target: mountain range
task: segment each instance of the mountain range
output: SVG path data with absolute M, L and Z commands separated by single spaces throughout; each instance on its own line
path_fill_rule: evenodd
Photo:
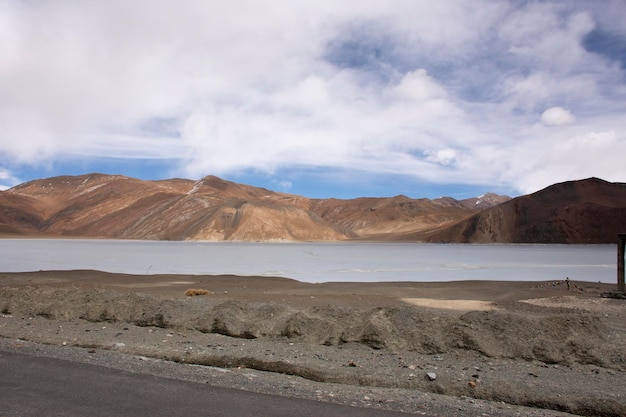
M 63 176 L 31 181 L 0 192 L 0 235 L 7 237 L 69 237 L 126 239 L 236 241 L 343 241 L 347 240 L 444 242 L 459 243 L 615 243 L 617 234 L 626 230 L 626 184 L 608 182 L 595 178 L 556 184 L 535 193 L 515 198 L 493 194 L 462 200 L 445 197 L 434 199 L 412 199 L 402 195 L 388 198 L 314 199 L 231 182 L 211 175 L 197 181 L 182 179 L 147 181 L 117 175 L 90 174 L 79 176 Z

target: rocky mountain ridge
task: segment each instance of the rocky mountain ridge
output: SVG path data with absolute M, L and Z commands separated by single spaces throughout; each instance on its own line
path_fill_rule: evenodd
M 533 194 L 512 199 L 494 194 L 463 200 L 446 197 L 435 199 L 412 199 L 402 195 L 388 198 L 314 199 L 231 182 L 211 175 L 197 181 L 182 179 L 147 181 L 117 175 L 89 174 L 78 176 L 63 176 L 27 182 L 0 193 L 0 235 L 14 237 L 23 236 L 72 237 L 128 239 L 235 241 L 338 241 L 351 240 L 497 243 L 524 242 L 596 243 L 612 241 L 618 232 L 626 229 L 626 185 L 593 179 L 557 184 Z
M 596 178 L 555 184 L 537 192 L 516 198 L 498 205 L 480 211 L 466 218 L 449 225 L 419 236 L 420 240 L 433 242 L 484 243 L 611 243 L 616 242 L 618 233 L 626 232 L 626 183 L 612 183 Z
M 361 198 L 350 200 L 326 199 L 312 199 L 223 180 L 214 176 L 208 176 L 198 181 L 179 179 L 145 181 L 118 175 L 91 174 L 79 176 L 63 176 L 27 182 L 0 193 L 0 233 L 7 235 L 88 237 L 132 239 L 275 241 L 334 241 L 352 239 L 376 239 L 393 236 L 397 232 L 412 232 L 447 223 L 473 213 L 478 200 L 459 201 L 449 198 L 433 200 L 423 199 L 416 200 L 403 196 L 387 198 Z M 494 196 L 506 202 L 508 197 Z

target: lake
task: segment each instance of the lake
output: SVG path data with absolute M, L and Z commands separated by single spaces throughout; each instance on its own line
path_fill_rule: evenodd
M 495 245 L 396 243 L 267 243 L 139 241 L 113 240 L 0 239 L 0 272 L 16 272 L 44 270 L 91 269 L 113 272 L 136 274 L 223 274 L 277 276 L 287 277 L 306 282 L 348 281 L 355 282 L 400 281 L 514 280 L 536 281 L 569 279 L 573 280 L 616 283 L 617 245 L 571 245 L 499 244 Z

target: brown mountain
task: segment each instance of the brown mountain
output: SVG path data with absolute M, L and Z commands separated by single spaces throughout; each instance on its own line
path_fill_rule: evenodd
M 405 196 L 398 196 L 389 198 L 359 198 L 351 200 L 338 200 L 334 199 L 314 200 L 310 206 L 311 210 L 343 232 L 350 238 L 376 240 L 398 240 L 398 236 L 430 230 L 436 227 L 450 224 L 475 212 L 474 199 L 460 201 L 447 197 L 433 200 L 425 199 L 411 199 Z M 507 201 L 509 197 L 501 197 L 502 201 Z
M 121 176 L 93 174 L 76 177 L 59 177 L 28 182 L 0 194 L 0 229 L 6 233 L 138 239 L 178 239 L 229 240 L 335 240 L 345 237 L 324 222 L 310 215 L 301 207 L 294 203 L 294 197 L 257 188 L 225 181 L 215 177 L 207 177 L 199 181 L 176 179 L 161 181 L 144 181 Z
M 493 194 L 459 201 L 449 197 L 434 199 L 411 199 L 405 196 L 385 198 L 360 198 L 348 200 L 307 198 L 231 182 L 210 176 L 197 181 L 178 179 L 158 181 L 144 181 L 122 176 L 92 174 L 80 176 L 65 176 L 27 182 L 0 193 L 0 236 L 55 236 L 141 239 L 273 241 L 288 240 L 300 241 L 365 240 L 491 243 L 606 243 L 615 241 L 617 233 L 626 232 L 626 184 L 608 182 L 595 178 L 556 184 L 538 192 L 513 199 Z
M 0 234 L 15 236 L 60 236 L 141 239 L 273 241 L 285 240 L 316 241 L 358 239 L 362 240 L 497 243 L 592 243 L 615 242 L 617 233 L 626 231 L 626 184 L 608 182 L 595 178 L 556 184 L 538 192 L 513 199 L 492 194 L 460 201 L 447 197 L 435 199 L 411 199 L 405 196 L 385 198 L 329 199 L 311 199 L 231 182 L 210 176 L 197 181 L 178 179 L 158 181 L 146 181 L 120 176 L 92 174 L 73 177 L 68 176 L 32 181 L 0 193 Z
M 443 227 L 420 234 L 415 234 L 407 237 L 433 242 L 490 243 L 612 243 L 616 241 L 618 233 L 626 232 L 626 183 L 610 183 L 597 178 L 590 179 L 566 182 L 553 185 L 530 195 L 522 196 L 496 206 L 480 211 L 469 217 Z
M 413 199 L 403 196 L 388 198 L 361 198 L 349 200 L 326 199 L 316 200 L 231 182 L 210 176 L 198 181 L 175 179 L 159 181 L 146 181 L 115 175 L 91 174 L 80 176 L 65 176 L 27 182 L 0 193 L 0 234 L 16 236 L 59 236 L 140 239 L 271 241 L 275 240 L 318 241 L 356 239 L 395 240 L 408 234 L 427 231 L 469 216 L 484 205 L 491 206 L 510 198 L 491 194 L 481 198 L 458 201 L 448 197 L 433 200 L 425 199 Z

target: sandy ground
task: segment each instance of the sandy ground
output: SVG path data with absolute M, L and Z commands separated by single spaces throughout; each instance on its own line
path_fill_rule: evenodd
M 309 284 L 282 278 L 225 276 L 167 275 L 138 276 L 87 271 L 43 271 L 31 273 L 0 273 L 0 349 L 28 350 L 37 354 L 64 355 L 94 362 L 105 361 L 110 366 L 146 368 L 212 384 L 422 414 L 473 416 L 555 416 L 559 415 L 626 416 L 626 301 L 600 297 L 603 292 L 615 290 L 615 285 L 584 282 L 573 282 L 569 291 L 564 283 L 474 281 L 438 283 L 339 283 Z M 207 290 L 207 295 L 185 296 L 188 289 Z

